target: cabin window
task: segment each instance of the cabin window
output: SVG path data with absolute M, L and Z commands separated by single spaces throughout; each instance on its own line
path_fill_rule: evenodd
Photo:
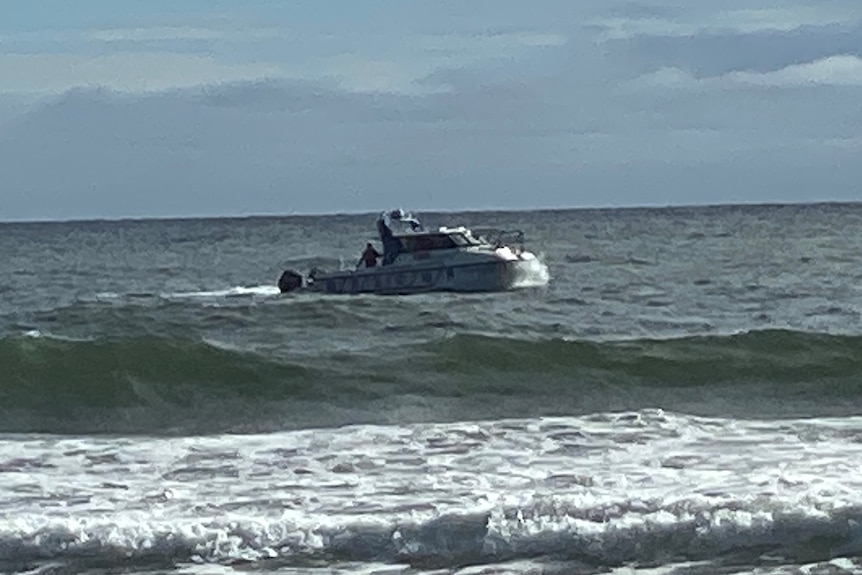
M 472 238 L 468 237 L 461 233 L 457 233 L 450 236 L 455 243 L 459 246 L 463 246 L 480 245 L 480 242 Z
M 457 242 L 453 237 L 448 234 L 435 234 L 431 235 L 405 236 L 400 238 L 403 251 L 408 253 L 422 251 L 427 251 L 445 249 L 451 249 L 461 245 L 468 245 L 470 244 Z M 459 234 L 452 234 L 461 236 L 462 240 L 467 241 Z

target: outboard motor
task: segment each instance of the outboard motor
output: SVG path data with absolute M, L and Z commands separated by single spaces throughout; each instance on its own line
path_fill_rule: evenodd
M 280 277 L 278 281 L 278 286 L 281 293 L 285 293 L 297 290 L 303 287 L 303 276 L 295 271 L 289 270 L 285 270 Z

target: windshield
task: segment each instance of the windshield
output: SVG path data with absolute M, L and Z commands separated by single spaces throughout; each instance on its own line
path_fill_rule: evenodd
M 443 233 L 439 234 L 425 234 L 413 236 L 404 236 L 400 238 L 403 251 L 408 252 L 426 251 L 446 249 L 475 245 L 480 245 L 475 239 L 467 237 L 462 233 Z
M 452 240 L 456 245 L 461 246 L 467 246 L 480 245 L 480 242 L 475 239 L 460 233 L 455 234 L 451 234 L 450 236 Z

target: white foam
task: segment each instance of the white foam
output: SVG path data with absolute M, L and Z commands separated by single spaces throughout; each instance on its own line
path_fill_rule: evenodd
M 258 286 L 238 286 L 220 290 L 170 293 L 161 296 L 167 298 L 222 298 L 242 296 L 257 296 L 268 297 L 277 295 L 281 292 L 277 286 L 267 285 L 262 285 Z
M 80 337 L 74 337 L 54 334 L 37 329 L 33 329 L 22 332 L 24 337 L 35 339 L 43 339 L 66 342 L 85 342 L 92 341 L 92 338 Z
M 368 558 L 397 561 L 426 557 L 470 557 L 478 563 L 543 555 L 589 555 L 611 565 L 671 556 L 699 560 L 758 545 L 775 550 L 825 537 L 830 539 L 836 557 L 862 552 L 862 514 L 857 497 L 862 488 L 862 419 L 748 422 L 688 417 L 655 410 L 626 414 L 408 426 L 356 426 L 261 435 L 182 438 L 101 438 L 55 439 L 21 436 L 0 441 L 0 464 L 5 472 L 0 521 L 0 549 L 12 554 L 40 553 L 39 557 L 78 557 L 93 549 L 113 549 L 132 558 L 160 552 L 192 562 L 222 562 L 290 557 L 299 554 L 364 561 Z
M 537 257 L 533 254 L 529 252 L 523 252 L 522 257 L 524 262 L 519 269 L 522 273 L 513 286 L 518 288 L 529 287 L 540 287 L 548 284 L 550 280 L 550 272 L 548 266 L 542 261 L 541 257 Z
M 106 300 L 111 301 L 119 299 L 123 296 L 115 292 L 100 292 L 94 295 L 96 301 L 102 301 Z

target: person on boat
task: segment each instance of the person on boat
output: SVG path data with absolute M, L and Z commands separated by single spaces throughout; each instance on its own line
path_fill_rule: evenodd
M 411 230 L 416 231 L 422 230 L 422 226 L 420 222 L 409 214 L 405 213 L 402 209 L 397 209 L 390 212 L 383 212 L 377 220 L 377 227 L 380 239 L 383 246 L 383 260 L 382 265 L 387 265 L 393 262 L 396 258 L 401 249 L 401 245 L 400 240 L 394 237 L 391 225 L 391 222 L 396 221 L 410 225 Z
M 379 235 L 383 248 L 383 260 L 382 265 L 386 266 L 394 261 L 398 254 L 400 247 L 400 241 L 393 236 L 393 232 L 390 226 L 390 221 L 393 215 L 397 215 L 397 210 L 390 213 L 385 212 L 377 219 L 377 226 Z
M 378 258 L 382 255 L 375 249 L 371 243 L 367 243 L 364 251 L 363 252 L 357 265 L 358 268 L 364 263 L 365 267 L 368 268 L 376 267 Z

